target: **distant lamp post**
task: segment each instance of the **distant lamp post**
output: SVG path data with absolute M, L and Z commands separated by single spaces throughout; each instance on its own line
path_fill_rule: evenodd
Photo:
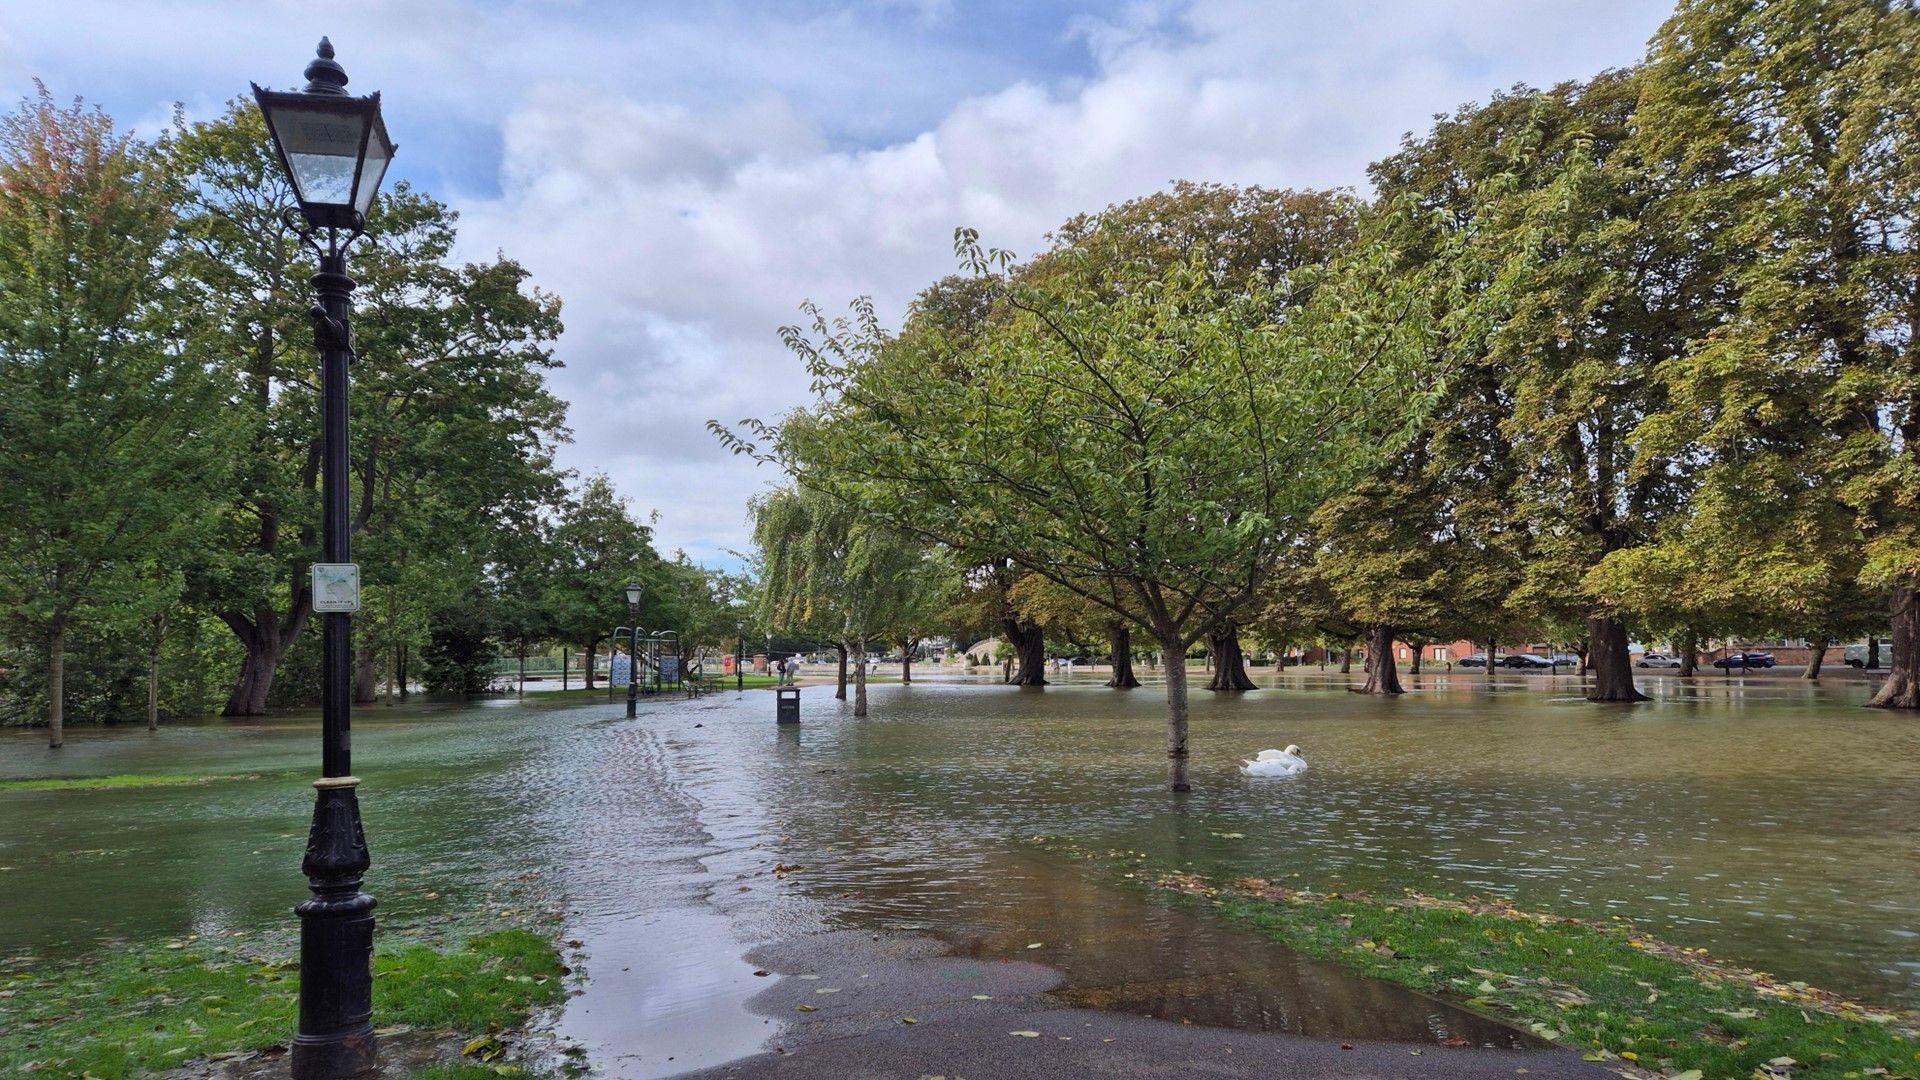
M 737 692 L 744 690 L 744 673 L 743 669 L 744 653 L 744 625 L 736 625 L 736 655 L 735 659 L 736 685 Z
M 350 562 L 348 519 L 348 365 L 354 355 L 349 320 L 353 282 L 346 272 L 346 249 L 364 232 L 365 218 L 395 149 L 381 117 L 379 95 L 349 97 L 344 88 L 348 80 L 325 37 L 304 72 L 308 85 L 299 93 L 253 89 L 280 162 L 294 190 L 299 211 L 287 210 L 284 220 L 318 256 L 319 271 L 311 280 L 318 302 L 309 309 L 321 363 L 322 563 L 313 565 L 314 610 L 323 613 L 322 670 L 323 758 L 314 814 L 302 867 L 313 895 L 295 909 L 302 922 L 298 1030 L 291 1049 L 291 1075 L 297 1080 L 333 1080 L 370 1074 L 376 1066 L 376 1040 L 372 1021 L 373 899 L 360 889 L 370 862 L 350 768 L 351 612 L 358 610 L 358 571 Z
M 642 595 L 642 586 L 636 582 L 631 582 L 625 586 L 625 595 L 629 605 L 632 624 L 629 639 L 629 677 L 625 716 L 632 718 L 637 716 L 637 694 L 639 675 L 639 658 L 638 649 L 639 627 L 638 619 L 639 605 Z

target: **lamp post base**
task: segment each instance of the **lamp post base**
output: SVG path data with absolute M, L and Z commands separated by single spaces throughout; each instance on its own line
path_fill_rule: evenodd
M 291 1048 L 292 1080 L 344 1080 L 372 1075 L 376 1068 L 376 1039 L 371 1021 L 372 963 L 375 899 L 361 891 L 362 877 L 370 863 L 354 789 L 359 780 L 352 777 L 331 777 L 316 781 L 317 799 L 303 868 L 314 896 L 295 907 L 301 921 L 299 1023 Z

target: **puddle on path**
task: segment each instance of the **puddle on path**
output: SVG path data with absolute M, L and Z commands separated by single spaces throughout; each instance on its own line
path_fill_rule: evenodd
M 1022 883 L 1024 895 L 1014 898 L 1026 911 L 1027 940 L 1003 930 L 966 939 L 942 930 L 967 955 L 999 959 L 1027 959 L 1054 967 L 1066 977 L 1053 996 L 1067 1004 L 1210 1026 L 1328 1038 L 1437 1043 L 1452 1040 L 1510 1049 L 1545 1046 L 1537 1039 L 1443 1001 L 1311 959 L 1251 931 L 1234 926 L 1201 907 L 1101 883 L 1061 860 L 1034 855 L 1009 858 L 1023 868 L 1000 879 Z

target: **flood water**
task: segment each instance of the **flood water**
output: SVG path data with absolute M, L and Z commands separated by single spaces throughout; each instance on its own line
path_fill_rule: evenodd
M 1062 972 L 1066 1000 L 1212 1024 L 1323 1034 L 1500 1042 L 1505 1033 L 1440 1004 L 1310 963 L 1184 905 L 1164 902 L 1065 852 L 1142 852 L 1149 866 L 1331 887 L 1497 894 L 1531 908 L 1588 916 L 1628 915 L 1658 934 L 1774 973 L 1889 1003 L 1920 1005 L 1920 720 L 1858 708 L 1871 686 L 1774 678 L 1644 679 L 1656 702 L 1631 708 L 1588 705 L 1571 677 L 1424 677 L 1395 701 L 1350 694 L 1332 676 L 1290 673 L 1243 697 L 1195 693 L 1193 794 L 1164 792 L 1160 690 L 1110 691 L 1084 676 L 1027 692 L 960 678 L 873 687 L 872 717 L 855 722 L 825 688 L 806 689 L 801 726 L 777 729 L 765 691 L 646 703 L 633 722 L 614 704 L 373 707 L 356 719 L 355 762 L 375 867 L 368 883 L 387 925 L 412 924 L 534 891 L 565 905 L 569 925 L 586 943 L 591 981 L 558 1026 L 621 1075 L 662 1075 L 756 1050 L 779 1029 L 750 1002 L 768 983 L 743 956 L 757 945 L 837 928 L 938 935 L 965 957 L 1032 959 Z M 310 719 L 135 731 L 81 730 L 56 754 L 30 732 L 0 735 L 0 779 L 150 773 L 241 776 L 192 786 L 37 792 L 0 789 L 0 955 L 74 955 L 109 941 L 289 925 L 318 742 Z M 1291 742 L 1303 747 L 1312 767 L 1293 781 L 1255 781 L 1237 773 L 1238 758 Z

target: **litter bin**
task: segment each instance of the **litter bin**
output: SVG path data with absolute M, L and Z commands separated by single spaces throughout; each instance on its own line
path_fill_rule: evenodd
M 798 724 L 800 720 L 800 690 L 796 687 L 782 687 L 776 689 L 777 711 L 777 724 Z

